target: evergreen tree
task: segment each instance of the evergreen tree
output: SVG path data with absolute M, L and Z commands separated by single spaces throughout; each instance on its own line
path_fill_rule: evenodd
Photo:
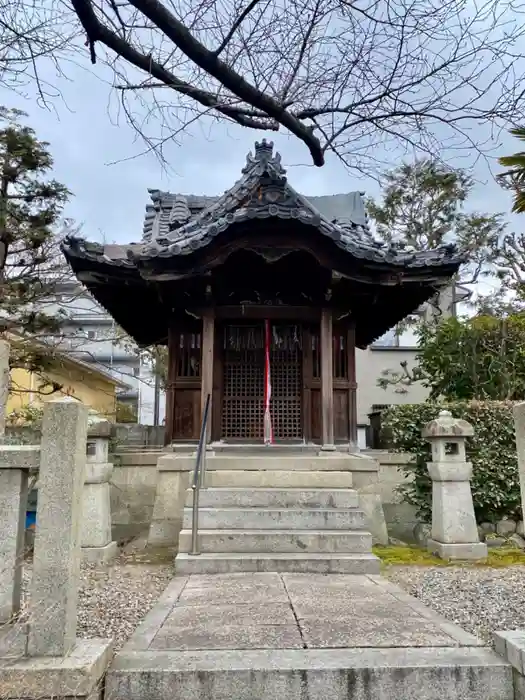
M 493 214 L 464 211 L 474 183 L 465 171 L 449 169 L 446 165 L 424 158 L 412 164 L 405 164 L 384 174 L 381 202 L 370 200 L 367 205 L 369 215 L 375 225 L 376 233 L 383 241 L 400 248 L 424 250 L 448 243 L 455 244 L 459 250 L 465 253 L 468 262 L 461 269 L 457 282 L 472 287 L 471 304 L 481 313 L 503 316 L 523 310 L 525 295 L 525 234 L 509 230 L 502 214 Z
M 510 156 L 500 157 L 499 163 L 509 169 L 499 176 L 500 182 L 506 187 L 514 191 L 514 202 L 513 211 L 517 213 L 525 213 L 525 152 L 522 151 Z M 525 127 L 512 129 L 510 133 L 521 141 L 525 141 Z
M 456 245 L 467 257 L 469 262 L 462 271 L 460 281 L 464 284 L 473 284 L 483 275 L 490 274 L 488 262 L 492 251 L 497 248 L 505 230 L 501 214 L 467 213 L 462 209 L 473 187 L 473 181 L 463 169 L 454 170 L 441 163 L 428 159 L 421 159 L 384 173 L 382 199 L 380 203 L 370 200 L 367 205 L 369 215 L 375 224 L 377 234 L 382 240 L 399 248 L 409 248 L 417 250 L 427 250 L 447 243 Z
M 56 308 L 56 287 L 68 272 L 59 248 L 63 208 L 69 196 L 68 188 L 49 177 L 53 164 L 48 143 L 39 140 L 32 129 L 23 123 L 25 114 L 17 110 L 0 108 L 0 330 L 9 335 L 12 347 L 11 361 L 14 366 L 24 366 L 34 370 L 43 369 L 53 348 L 46 341 L 60 329 L 61 317 Z

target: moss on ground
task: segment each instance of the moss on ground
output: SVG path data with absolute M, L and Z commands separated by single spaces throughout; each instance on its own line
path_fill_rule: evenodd
M 516 565 L 525 565 L 525 552 L 515 547 L 502 547 L 500 548 L 489 549 L 488 566 L 495 567 L 502 567 Z
M 525 565 L 525 552 L 515 547 L 505 547 L 490 549 L 488 558 L 481 562 L 459 562 L 449 563 L 434 556 L 422 548 L 414 546 L 385 546 L 377 545 L 373 547 L 374 554 L 379 557 L 382 563 L 386 566 L 460 566 L 494 567 L 499 568 L 508 566 Z
M 373 548 L 373 553 L 380 558 L 381 562 L 386 565 L 404 565 L 427 566 L 442 566 L 447 564 L 422 548 L 414 546 L 406 546 L 394 545 L 390 546 L 376 545 Z

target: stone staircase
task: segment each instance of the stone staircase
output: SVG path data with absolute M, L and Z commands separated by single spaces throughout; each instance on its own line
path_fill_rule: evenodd
M 318 488 L 307 485 L 279 487 L 291 480 L 284 475 L 280 478 L 274 471 L 272 481 L 275 486 L 257 485 L 265 482 L 264 472 L 244 472 L 243 486 L 228 486 L 239 473 L 230 476 L 224 471 L 214 471 L 206 474 L 207 487 L 200 492 L 199 523 L 200 555 L 191 555 L 192 492 L 188 488 L 179 545 L 179 553 L 176 558 L 176 570 L 178 574 L 252 572 L 302 572 L 360 574 L 379 573 L 379 560 L 371 553 L 372 535 L 366 529 L 364 512 L 359 508 L 358 493 L 350 488 Z M 308 482 L 308 473 L 303 473 L 302 483 Z

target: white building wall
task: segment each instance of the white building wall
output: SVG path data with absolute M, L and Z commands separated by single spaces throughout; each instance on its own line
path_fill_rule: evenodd
M 406 362 L 410 371 L 416 364 L 416 348 L 372 348 L 356 351 L 357 408 L 358 420 L 358 425 L 365 425 L 369 423 L 368 416 L 374 405 L 383 405 L 417 403 L 424 401 L 428 395 L 428 390 L 419 382 L 412 384 L 402 393 L 396 387 L 391 385 L 384 389 L 378 385 L 378 381 L 385 370 L 396 372 L 401 371 L 400 362 Z
M 141 372 L 139 392 L 139 423 L 143 425 L 155 425 L 155 377 L 149 365 L 143 364 L 141 368 Z M 159 388 L 159 407 L 158 424 L 163 425 L 165 421 L 165 411 L 166 405 L 165 392 Z

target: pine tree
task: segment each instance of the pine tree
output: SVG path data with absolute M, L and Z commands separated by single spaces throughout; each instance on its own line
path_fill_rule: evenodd
M 45 342 L 52 334 L 58 332 L 61 322 L 60 314 L 56 313 L 54 289 L 68 271 L 59 248 L 63 208 L 70 194 L 65 186 L 49 177 L 53 164 L 48 143 L 38 140 L 33 129 L 23 124 L 25 114 L 17 110 L 0 108 L 0 331 L 8 334 L 12 342 L 11 360 L 12 366 L 23 366 L 33 370 L 43 369 L 52 352 Z M 53 303 L 54 313 L 46 313 L 46 308 L 51 309 Z

